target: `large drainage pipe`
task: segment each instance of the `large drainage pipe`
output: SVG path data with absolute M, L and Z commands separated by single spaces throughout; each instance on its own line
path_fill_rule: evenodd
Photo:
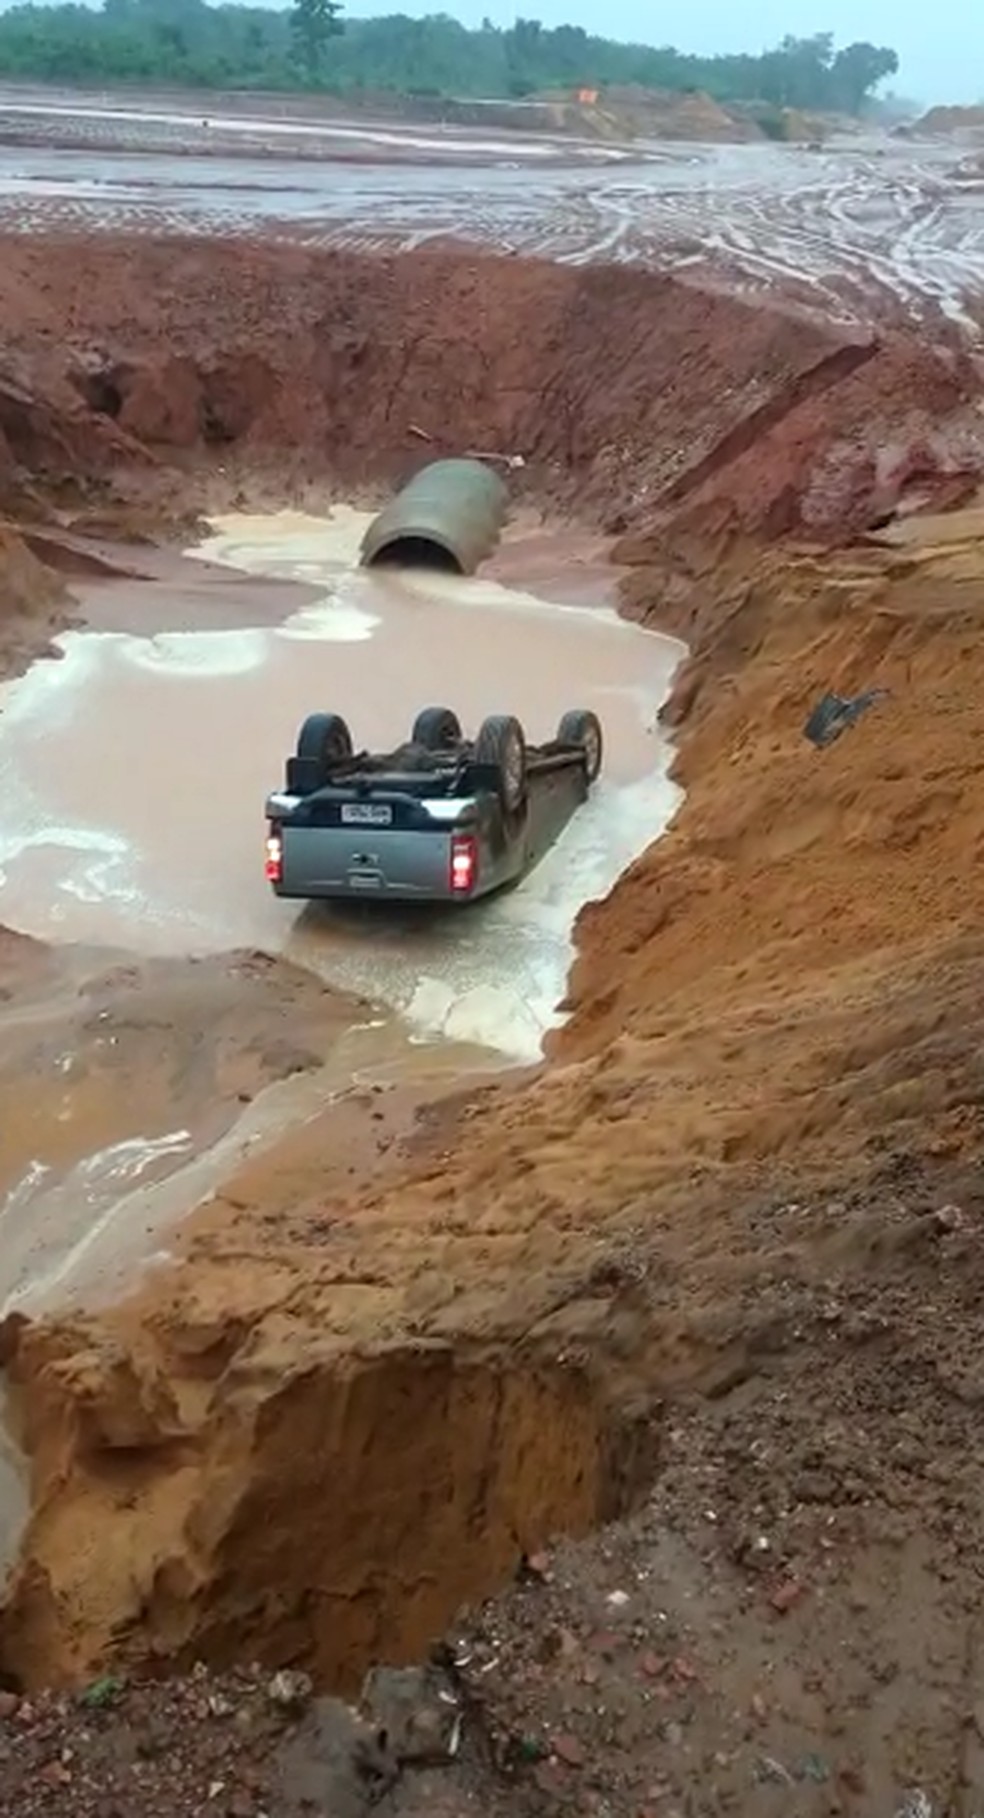
M 508 503 L 508 491 L 501 477 L 482 461 L 471 459 L 446 459 L 424 467 L 371 523 L 360 546 L 362 566 L 387 564 L 437 568 L 470 576 L 492 554 L 501 534 Z

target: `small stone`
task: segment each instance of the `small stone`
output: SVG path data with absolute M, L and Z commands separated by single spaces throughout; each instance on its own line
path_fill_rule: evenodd
M 818 1784 L 825 1784 L 829 1777 L 829 1770 L 824 1759 L 813 1751 L 803 1758 L 796 1768 L 796 1778 L 803 1781 L 808 1781 Z
M 648 1678 L 654 1679 L 660 1677 L 666 1669 L 667 1663 L 665 1659 L 653 1653 L 646 1653 L 641 1657 L 640 1664 L 641 1672 Z
M 756 1763 L 756 1771 L 758 1779 L 762 1782 L 781 1784 L 790 1787 L 794 1785 L 793 1777 L 783 1765 L 773 1757 L 761 1756 Z
M 919 1788 L 912 1788 L 905 1794 L 894 1818 L 933 1818 L 933 1810 L 931 1802 L 925 1792 Z
M 135 1738 L 135 1750 L 138 1757 L 148 1761 L 156 1759 L 166 1752 L 168 1745 L 168 1734 L 165 1724 L 152 1719 Z
M 663 1727 L 664 1739 L 670 1747 L 678 1748 L 682 1746 L 685 1735 L 683 1726 L 678 1721 L 669 1721 Z
M 619 1608 L 624 1607 L 630 1602 L 629 1594 L 619 1588 L 608 1594 L 607 1601 L 611 1606 Z
M 58 1788 L 71 1784 L 72 1776 L 60 1761 L 53 1761 L 40 1768 L 36 1778 L 47 1787 Z
M 779 1614 L 787 1614 L 805 1594 L 805 1588 L 799 1581 L 791 1579 L 780 1585 L 772 1592 L 769 1600 L 772 1608 Z
M 519 1750 L 520 1758 L 527 1762 L 541 1762 L 546 1751 L 544 1744 L 540 1738 L 534 1736 L 526 1735 L 519 1740 Z
M 536 1578 L 545 1579 L 549 1576 L 550 1568 L 550 1556 L 545 1552 L 537 1552 L 527 1558 L 526 1565 L 528 1572 Z
M 298 1711 L 304 1709 L 310 1701 L 313 1693 L 313 1682 L 306 1673 L 283 1668 L 274 1675 L 267 1685 L 267 1697 L 272 1704 L 287 1711 Z
M 608 1632 L 600 1632 L 590 1638 L 589 1647 L 595 1652 L 608 1659 L 612 1658 L 620 1646 L 620 1638 L 615 1634 Z
M 586 1758 L 583 1746 L 575 1736 L 568 1734 L 553 1737 L 551 1745 L 553 1754 L 567 1765 L 578 1769 L 583 1766 Z
M 757 1722 L 763 1722 L 767 1715 L 767 1707 L 765 1699 L 758 1693 L 754 1693 L 751 1698 L 750 1703 L 750 1712 Z
M 0 1697 L 0 1721 L 9 1720 L 17 1714 L 20 1704 L 20 1700 L 17 1695 L 9 1692 L 1 1692 Z
M 569 1658 L 578 1651 L 578 1641 L 571 1631 L 557 1628 L 546 1628 L 537 1648 L 537 1659 L 545 1664 L 562 1657 Z
M 672 1669 L 674 1676 L 682 1682 L 687 1684 L 695 1682 L 699 1677 L 697 1669 L 691 1661 L 684 1656 L 678 1656 L 673 1662 Z

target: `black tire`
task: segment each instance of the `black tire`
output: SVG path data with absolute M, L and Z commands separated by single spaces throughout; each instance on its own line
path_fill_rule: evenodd
M 508 813 L 515 813 L 525 802 L 527 791 L 527 757 L 525 736 L 520 722 L 514 716 L 494 715 L 486 719 L 481 726 L 475 743 L 474 758 L 476 764 L 494 767 L 497 772 L 496 786 L 504 809 Z
M 296 752 L 297 758 L 317 764 L 321 780 L 327 780 L 333 768 L 353 755 L 353 741 L 347 724 L 339 715 L 331 713 L 317 713 L 307 716 L 298 736 Z
M 427 707 L 418 713 L 412 727 L 411 742 L 433 752 L 448 751 L 458 746 L 462 739 L 462 731 L 459 720 L 452 710 L 444 707 Z
M 602 769 L 603 757 L 603 737 L 601 724 L 597 716 L 589 710 L 573 709 L 563 715 L 558 725 L 557 740 L 560 744 L 579 747 L 584 751 L 587 780 L 590 785 L 596 781 Z

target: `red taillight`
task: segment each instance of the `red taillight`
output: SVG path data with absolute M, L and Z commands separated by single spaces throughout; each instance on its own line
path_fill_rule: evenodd
M 472 835 L 453 835 L 451 843 L 450 874 L 450 882 L 452 893 L 456 895 L 465 895 L 472 891 L 477 880 L 478 864 L 477 840 Z
M 281 833 L 276 826 L 271 825 L 266 842 L 265 876 L 268 882 L 275 884 L 282 882 L 283 868 L 283 846 Z

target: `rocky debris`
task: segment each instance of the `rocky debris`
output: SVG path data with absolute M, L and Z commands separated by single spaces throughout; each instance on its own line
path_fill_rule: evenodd
M 266 1689 L 268 1699 L 272 1705 L 289 1713 L 303 1712 L 309 1706 L 313 1693 L 313 1682 L 306 1673 L 282 1669 L 273 1675 Z
M 363 1818 L 397 1782 L 402 1768 L 384 1742 L 356 1713 L 336 1699 L 324 1698 L 316 1700 L 288 1739 L 283 1742 L 273 1766 L 273 1818 L 293 1818 L 293 1814 L 323 1813 L 333 1818 Z
M 513 1589 L 461 1618 L 449 1647 L 465 1719 L 463 1756 L 446 1771 L 468 1811 L 522 1818 L 578 1813 L 657 1818 L 673 1813 L 860 1818 L 933 1818 L 960 1777 L 972 1812 L 984 1806 L 983 1723 L 965 1661 L 976 1636 L 980 1471 L 972 1459 L 979 1386 L 937 1406 L 931 1435 L 920 1401 L 936 1372 L 948 1380 L 980 1336 L 980 1185 L 920 1177 L 899 1161 L 892 1178 L 905 1184 L 894 1205 L 887 1184 L 869 1195 L 761 1208 L 763 1224 L 856 1228 L 864 1205 L 894 1263 L 863 1285 L 834 1271 L 810 1290 L 787 1274 L 768 1311 L 772 1366 L 709 1398 L 673 1408 L 658 1482 L 638 1514 L 582 1543 L 563 1542 L 523 1560 Z M 933 1290 L 920 1289 L 913 1246 L 931 1246 Z M 406 1785 L 397 1810 L 423 1814 L 419 1785 Z M 780 1304 L 798 1357 L 776 1349 Z M 476 1743 L 488 1771 L 476 1781 Z M 887 1444 L 875 1439 L 888 1414 Z M 960 1248 L 946 1263 L 940 1245 Z
M 0 1811 L 22 1818 L 312 1818 L 363 1818 L 399 1786 L 403 1772 L 449 1762 L 454 1752 L 443 1715 L 450 1710 L 456 1735 L 461 1723 L 457 1700 L 446 1679 L 432 1671 L 379 1672 L 366 1684 L 363 1715 L 333 1697 L 316 1697 L 308 1675 L 288 1668 L 271 1674 L 258 1666 L 220 1676 L 199 1665 L 188 1678 L 136 1682 L 107 1673 L 74 1695 L 45 1693 L 30 1697 L 0 1691 Z M 392 1726 L 392 1743 L 373 1726 L 382 1714 Z
M 462 1716 L 459 1699 L 449 1679 L 436 1671 L 413 1668 L 400 1670 L 376 1668 L 370 1672 L 363 1688 L 361 1708 L 376 1730 L 381 1744 L 399 1764 L 438 1765 L 453 1761 L 459 1752 L 462 1726 Z
M 0 1703 L 0 1810 L 26 1818 L 200 1818 L 258 1818 L 270 1813 L 277 1759 L 291 1720 L 272 1711 L 266 1695 L 266 1676 L 259 1668 L 215 1678 L 202 1668 L 185 1680 L 137 1683 L 105 1675 L 76 1696 L 45 1693 L 26 1699 L 7 1692 Z

